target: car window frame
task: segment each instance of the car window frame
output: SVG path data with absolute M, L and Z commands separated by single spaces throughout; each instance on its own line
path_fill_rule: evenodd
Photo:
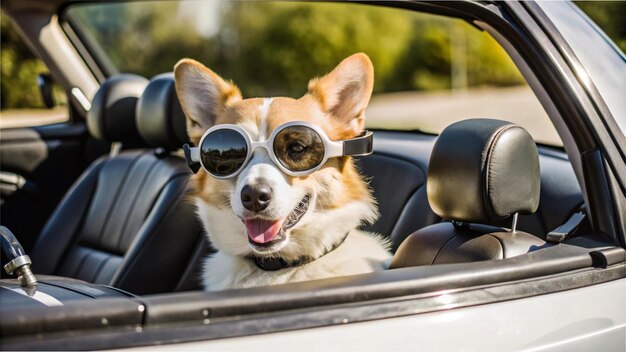
M 558 93 L 570 96 L 566 112 L 561 114 L 562 119 L 574 137 L 574 142 L 579 151 L 580 165 L 573 164 L 581 182 L 581 186 L 596 229 L 612 236 L 616 242 L 626 247 L 626 215 L 618 211 L 626 199 L 626 149 L 619 146 L 626 145 L 626 139 L 617 125 L 592 80 L 587 77 L 582 64 L 578 59 L 570 46 L 538 4 L 530 2 L 509 2 L 501 4 L 518 20 L 524 19 L 532 25 L 526 26 L 527 36 L 542 50 L 554 73 L 558 73 L 563 80 L 559 83 L 549 85 L 549 89 L 563 92 L 554 92 L 553 99 Z M 608 189 L 613 183 L 617 183 L 617 188 Z M 556 129 L 561 132 L 555 122 Z

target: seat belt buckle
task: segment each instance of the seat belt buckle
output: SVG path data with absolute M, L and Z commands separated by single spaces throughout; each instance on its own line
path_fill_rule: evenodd
M 563 224 L 548 233 L 546 237 L 546 241 L 556 243 L 561 243 L 570 235 L 576 231 L 581 222 L 585 219 L 586 215 L 582 212 L 576 212 Z

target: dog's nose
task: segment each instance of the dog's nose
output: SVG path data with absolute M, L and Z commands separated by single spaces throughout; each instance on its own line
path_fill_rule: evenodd
M 244 186 L 241 192 L 241 197 L 242 203 L 245 208 L 250 211 L 259 212 L 265 210 L 269 204 L 271 200 L 271 194 L 272 190 L 268 184 L 264 183 L 256 183 L 258 184 Z

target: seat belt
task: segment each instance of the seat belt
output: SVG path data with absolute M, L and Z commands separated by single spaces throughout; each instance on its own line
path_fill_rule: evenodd
M 570 235 L 575 232 L 578 227 L 585 218 L 586 216 L 584 212 L 580 211 L 573 214 L 566 222 L 555 229 L 551 231 L 547 234 L 546 239 L 549 242 L 557 243 L 561 243 Z

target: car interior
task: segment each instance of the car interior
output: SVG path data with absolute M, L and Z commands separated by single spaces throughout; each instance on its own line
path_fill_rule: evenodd
M 76 278 L 94 283 L 102 283 L 138 293 L 163 292 L 174 290 L 177 284 L 175 277 L 188 263 L 179 260 L 188 257 L 200 233 L 191 203 L 183 201 L 191 172 L 181 158 L 171 155 L 171 146 L 177 142 L 167 134 L 172 132 L 168 125 L 154 126 L 158 121 L 153 113 L 164 103 L 160 95 L 149 96 L 162 81 L 157 78 L 145 96 L 141 95 L 148 84 L 147 79 L 132 75 L 119 75 L 104 83 L 94 98 L 87 120 L 89 130 L 95 138 L 132 147 L 117 154 L 104 156 L 96 161 L 87 169 L 65 197 L 44 228 L 31 252 L 36 273 Z M 131 146 L 142 143 L 136 149 Z M 163 252 L 157 258 L 153 254 Z
M 194 213 L 193 204 L 184 198 L 191 172 L 176 147 L 186 142 L 185 119 L 177 99 L 172 75 L 166 73 L 149 80 L 138 76 L 125 74 L 111 77 L 104 82 L 94 98 L 87 120 L 88 129 L 94 138 L 123 145 L 123 152 L 103 156 L 91 164 L 67 193 L 44 227 L 31 251 L 34 273 L 63 276 L 116 287 L 138 295 L 200 289 L 200 272 L 202 260 L 212 250 Z M 473 156 L 459 154 L 473 142 L 466 141 L 446 150 L 433 154 L 437 136 L 405 132 L 375 131 L 375 153 L 358 160 L 359 169 L 370 182 L 382 216 L 373 224 L 365 224 L 362 229 L 390 237 L 395 251 L 408 237 L 420 251 L 433 251 L 440 254 L 428 262 L 429 255 L 405 248 L 423 263 L 395 256 L 394 267 L 499 259 L 526 253 L 531 246 L 543 247 L 548 232 L 563 223 L 583 206 L 583 199 L 573 171 L 564 153 L 548 147 L 539 147 L 537 175 L 526 175 L 527 165 L 538 152 L 524 150 L 528 154 L 512 159 L 506 149 L 519 150 L 519 145 L 503 146 L 505 156 L 516 169 L 504 175 L 516 175 L 521 179 L 508 183 L 496 192 L 516 194 L 511 185 L 536 184 L 538 211 L 519 216 L 517 239 L 512 246 L 522 247 L 514 251 L 505 247 L 507 238 L 499 239 L 505 249 L 493 250 L 491 244 L 469 244 L 462 240 L 453 241 L 439 232 L 454 231 L 453 220 L 504 226 L 477 230 L 482 233 L 503 232 L 512 225 L 485 210 L 480 214 L 457 220 L 453 214 L 454 209 L 448 209 L 439 216 L 431 208 L 426 191 L 426 181 L 448 183 L 448 202 L 472 209 L 485 202 L 480 195 L 459 198 L 459 189 L 479 190 L 481 179 L 475 177 L 481 174 L 480 169 L 463 170 L 460 181 L 445 181 L 447 169 L 457 173 L 463 158 L 480 157 L 481 149 Z M 458 253 L 462 244 L 481 248 L 490 253 L 476 254 L 474 259 L 449 258 L 438 246 L 451 245 L 449 251 Z M 435 163 L 438 170 L 428 175 L 429 160 Z M 524 212 L 514 206 L 507 213 Z M 517 200 L 527 200 L 520 189 Z M 427 243 L 429 236 L 439 242 Z M 484 124 L 480 120 L 475 120 L 476 127 Z M 475 141 L 482 146 L 487 141 Z
M 150 78 L 122 72 L 102 78 L 84 119 L 74 112 L 82 104 L 76 94 L 70 94 L 70 124 L 3 129 L 0 144 L 2 192 L 1 223 L 14 233 L 32 261 L 32 270 L 48 293 L 69 301 L 61 315 L 24 301 L 16 294 L 20 284 L 4 279 L 17 277 L 2 272 L 2 312 L 0 316 L 0 337 L 118 326 L 128 328 L 125 343 L 133 338 L 137 326 L 171 326 L 192 320 L 198 327 L 181 329 L 147 339 L 168 341 L 241 335 L 261 329 L 259 324 L 234 328 L 237 319 L 269 312 L 285 312 L 279 325 L 291 328 L 313 326 L 318 323 L 291 318 L 291 310 L 313 311 L 319 305 L 355 304 L 375 299 L 392 300 L 426 296 L 438 291 L 563 275 L 573 271 L 607 267 L 624 261 L 626 253 L 615 239 L 593 231 L 579 179 L 564 148 L 537 143 L 524 128 L 493 116 L 477 116 L 452 124 L 439 135 L 415 130 L 374 129 L 374 154 L 356 158 L 358 168 L 369 183 L 381 215 L 373 224 L 362 224 L 361 228 L 390 238 L 393 255 L 388 271 L 276 286 L 218 292 L 202 292 L 201 277 L 205 257 L 214 252 L 197 217 L 190 194 L 192 173 L 180 147 L 187 142 L 185 116 L 177 99 L 173 73 L 164 72 Z M 387 313 L 359 308 L 349 314 L 385 317 Z M 90 348 L 111 347 L 111 341 L 104 338 L 89 340 Z M 41 347 L 40 342 L 17 338 L 19 346 Z M 198 332 L 209 321 L 224 321 L 213 330 Z M 468 296 L 468 301 L 478 305 L 482 296 Z M 411 307 L 411 312 L 428 311 L 428 306 Z M 2 265 L 8 261 L 4 252 Z

